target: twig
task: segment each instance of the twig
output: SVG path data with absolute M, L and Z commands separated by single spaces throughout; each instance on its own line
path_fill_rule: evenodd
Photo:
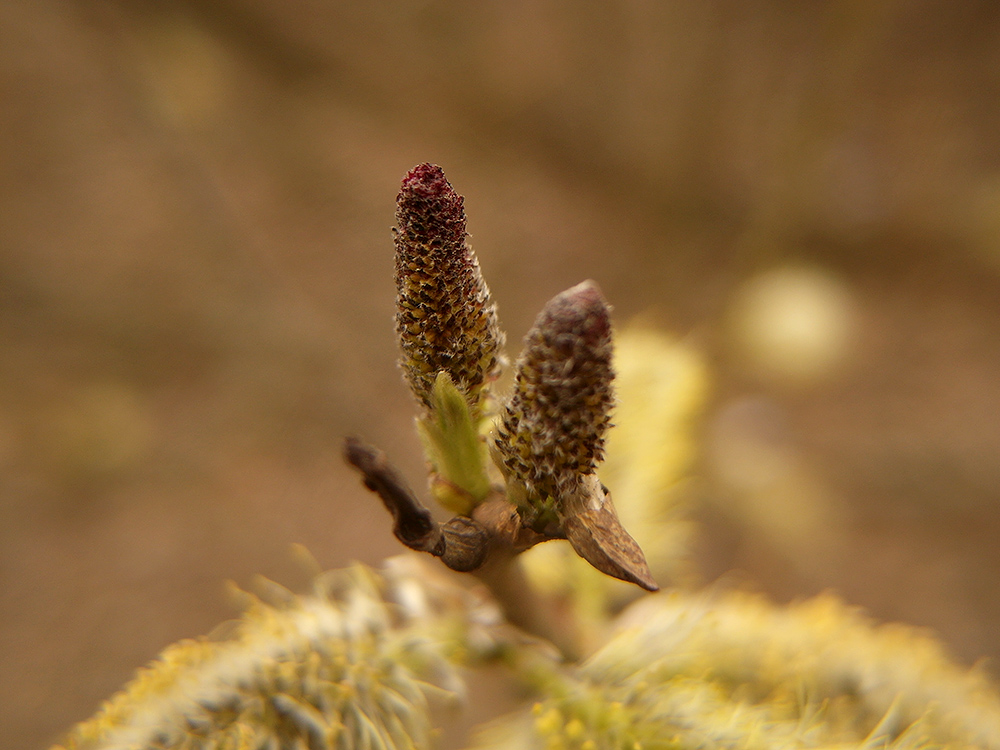
M 388 460 L 382 451 L 355 438 L 350 437 L 345 440 L 344 458 L 361 473 L 365 486 L 380 497 L 394 519 L 393 534 L 407 547 L 439 557 L 446 566 L 459 572 L 468 572 L 481 566 L 492 546 L 490 532 L 474 519 L 458 515 L 443 525 L 434 520 L 429 510 L 423 506 L 400 473 Z
M 559 624 L 559 619 L 553 607 L 547 606 L 531 587 L 517 558 L 519 553 L 548 538 L 521 525 L 518 512 L 500 493 L 477 506 L 472 517 L 456 516 L 442 526 L 435 521 L 382 451 L 355 438 L 347 438 L 344 453 L 347 462 L 361 473 L 366 487 L 379 495 L 394 519 L 393 533 L 406 547 L 438 556 L 447 567 L 460 572 L 471 572 L 490 589 L 509 622 L 528 632 L 550 641 L 569 659 L 576 658 L 578 649 L 571 628 Z
M 362 474 L 365 486 L 380 497 L 394 519 L 393 534 L 407 547 L 441 557 L 445 550 L 445 539 L 440 526 L 417 498 L 399 472 L 389 462 L 382 451 L 349 436 L 345 441 L 344 454 L 346 461 Z

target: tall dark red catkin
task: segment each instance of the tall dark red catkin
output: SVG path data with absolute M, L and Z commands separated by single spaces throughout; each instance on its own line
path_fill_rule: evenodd
M 431 390 L 439 372 L 446 371 L 465 396 L 473 415 L 479 415 L 483 390 L 498 375 L 500 353 L 504 338 L 499 328 L 495 307 L 480 271 L 478 260 L 467 242 L 466 221 L 462 197 L 456 193 L 439 166 L 423 163 L 411 170 L 404 179 L 397 199 L 396 226 L 394 230 L 397 297 L 396 327 L 402 352 L 401 365 L 405 378 L 416 396 L 426 407 L 431 408 Z

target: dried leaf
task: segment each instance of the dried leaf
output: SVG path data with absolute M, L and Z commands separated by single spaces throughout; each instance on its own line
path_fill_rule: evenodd
M 583 507 L 574 507 L 563 519 L 563 531 L 575 551 L 598 570 L 612 577 L 636 584 L 649 591 L 655 591 L 659 588 L 654 580 L 642 550 L 620 523 L 609 493 L 605 492 L 603 498 L 597 502 Z

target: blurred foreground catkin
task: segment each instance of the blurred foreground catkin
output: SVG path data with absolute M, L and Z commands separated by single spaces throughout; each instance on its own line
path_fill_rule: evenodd
M 92 750 L 118 748 L 222 748 L 256 750 L 263 748 L 367 748 L 383 750 L 430 746 L 429 700 L 454 700 L 464 690 L 454 663 L 464 655 L 466 638 L 484 616 L 475 614 L 476 603 L 458 588 L 435 585 L 435 577 L 412 558 L 391 560 L 382 575 L 358 566 L 316 577 L 312 596 L 295 596 L 286 591 L 272 604 L 246 594 L 248 606 L 234 633 L 225 639 L 184 640 L 168 648 L 91 719 L 77 726 L 56 750 Z
M 255 598 L 230 638 L 183 641 L 172 646 L 53 750 L 108 750 L 112 748 L 341 750 L 435 747 L 431 703 L 462 695 L 457 667 L 500 662 L 535 693 L 529 708 L 496 721 L 478 733 L 477 750 L 683 750 L 768 750 L 775 747 L 916 750 L 972 748 L 1000 750 L 1000 697 L 983 674 L 954 665 L 934 639 L 902 625 L 877 626 L 830 595 L 782 608 L 743 593 L 699 594 L 665 593 L 644 597 L 618 617 L 616 635 L 581 665 L 567 665 L 498 624 L 496 611 L 473 591 L 435 572 L 422 558 L 408 556 L 391 559 L 381 574 L 360 567 L 317 576 L 313 595 L 282 593 L 272 605 Z
M 877 626 L 829 595 L 784 608 L 771 605 L 760 598 L 739 593 L 717 595 L 672 593 L 646 597 L 624 613 L 617 635 L 578 669 L 559 675 L 528 712 L 501 720 L 481 733 L 476 750 L 597 750 L 607 748 L 753 750 L 776 748 L 811 748 L 925 750 L 936 748 L 1000 748 L 1000 697 L 983 674 L 952 664 L 936 641 L 902 624 Z

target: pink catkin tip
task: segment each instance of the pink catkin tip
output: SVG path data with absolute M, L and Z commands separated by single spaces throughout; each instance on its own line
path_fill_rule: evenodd
M 440 194 L 446 191 L 452 191 L 451 187 L 446 178 L 442 168 L 433 164 L 425 163 L 416 166 L 407 173 L 402 182 L 402 191 L 420 191 L 432 194 Z
M 441 167 L 426 162 L 411 169 L 404 178 L 397 199 L 397 223 L 405 238 L 418 245 L 437 244 L 454 252 L 464 247 L 466 232 L 466 225 L 463 197 L 457 194 L 447 179 Z
M 543 330 L 555 330 L 572 331 L 581 336 L 587 345 L 594 346 L 607 339 L 611 334 L 610 310 L 596 282 L 587 280 L 557 295 L 546 306 L 542 314 L 543 320 L 539 321 Z

